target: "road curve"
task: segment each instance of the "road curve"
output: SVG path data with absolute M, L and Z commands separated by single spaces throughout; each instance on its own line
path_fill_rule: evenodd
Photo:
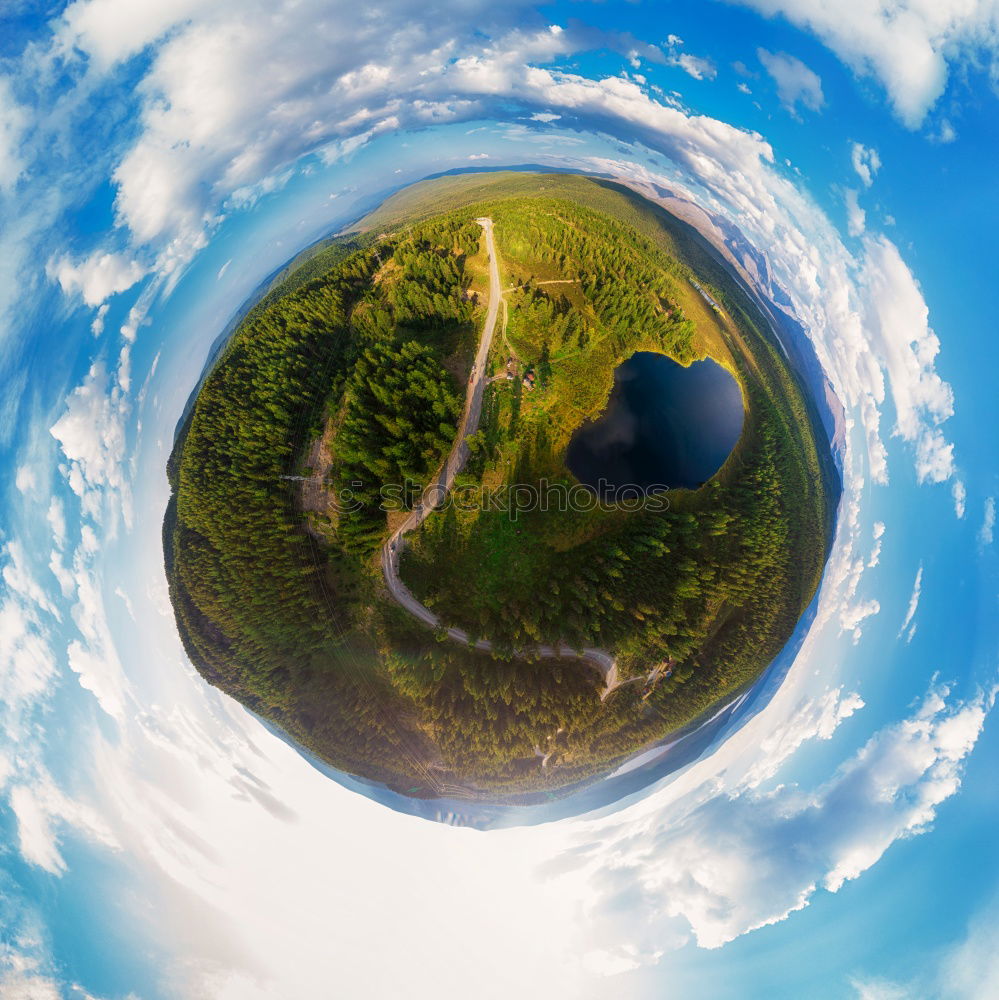
M 441 504 L 468 458 L 469 451 L 466 439 L 477 431 L 485 388 L 489 380 L 486 375 L 486 363 L 492 343 L 501 297 L 499 274 L 493 237 L 493 221 L 487 217 L 475 220 L 484 229 L 489 265 L 489 296 L 487 314 L 475 359 L 468 381 L 464 411 L 451 452 L 408 516 L 390 536 L 382 548 L 381 557 L 382 572 L 389 592 L 401 607 L 429 627 L 438 629 L 442 624 L 439 617 L 415 598 L 399 576 L 399 560 L 405 544 L 405 535 L 416 528 Z M 620 685 L 616 661 L 608 652 L 593 648 L 576 650 L 564 644 L 552 645 L 543 644 L 523 649 L 521 655 L 582 660 L 599 671 L 604 681 L 601 701 Z M 448 627 L 445 634 L 454 641 L 470 647 L 470 636 L 463 629 Z M 480 639 L 473 645 L 477 650 L 492 651 L 494 646 L 489 639 Z

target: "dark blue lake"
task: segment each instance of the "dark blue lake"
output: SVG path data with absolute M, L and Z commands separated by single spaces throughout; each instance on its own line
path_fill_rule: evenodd
M 607 408 L 597 420 L 584 423 L 571 438 L 565 463 L 580 482 L 605 495 L 629 484 L 648 492 L 657 486 L 695 489 L 713 476 L 721 467 L 739 439 L 743 425 L 744 411 L 741 389 L 732 374 L 712 360 L 696 362 L 686 368 L 660 353 L 640 352 L 618 366 Z

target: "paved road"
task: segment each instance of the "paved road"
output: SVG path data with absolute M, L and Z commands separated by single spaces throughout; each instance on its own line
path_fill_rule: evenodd
M 496 324 L 501 295 L 498 266 L 496 258 L 491 219 L 482 218 L 475 220 L 484 228 L 489 264 L 489 304 L 481 338 L 467 387 L 465 408 L 452 451 L 413 510 L 389 538 L 382 549 L 381 562 L 384 579 L 393 598 L 414 617 L 434 629 L 442 625 L 439 617 L 417 600 L 399 577 L 399 559 L 405 544 L 404 536 L 416 528 L 442 503 L 456 476 L 464 466 L 469 454 L 466 438 L 477 431 L 485 387 L 489 380 L 486 375 L 486 365 Z M 524 650 L 524 654 L 545 658 L 566 658 L 583 660 L 598 670 L 604 679 L 603 700 L 619 685 L 617 666 L 613 656 L 602 650 L 588 648 L 578 651 L 562 644 L 557 646 L 540 645 Z M 452 627 L 445 629 L 449 638 L 464 645 L 469 646 L 469 636 L 464 630 Z M 494 646 L 489 639 L 479 639 L 474 648 L 490 652 Z

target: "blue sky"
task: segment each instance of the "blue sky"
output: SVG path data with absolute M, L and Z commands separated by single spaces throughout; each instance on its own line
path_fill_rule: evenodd
M 13 4 L 0 21 L 0 567 L 0 825 L 4 833 L 0 994 L 34 998 L 298 997 L 335 983 L 343 996 L 493 996 L 654 997 L 989 997 L 995 981 L 995 725 L 989 714 L 996 676 L 999 573 L 992 533 L 997 480 L 996 342 L 990 331 L 997 218 L 994 68 L 999 27 L 995 4 L 906 6 L 893 26 L 880 0 L 851 0 L 831 19 L 821 0 L 646 4 L 443 4 L 437 18 L 415 5 L 278 4 L 221 0 L 79 0 L 60 5 Z M 262 278 L 312 240 L 356 216 L 379 193 L 443 169 L 528 163 L 611 174 L 645 191 L 650 180 L 700 204 L 766 255 L 774 278 L 761 291 L 788 295 L 848 415 L 843 509 L 814 624 L 783 684 L 757 713 L 742 712 L 699 760 L 600 814 L 485 834 L 403 815 L 329 780 L 198 677 L 181 652 L 164 588 L 159 536 L 171 433 L 215 336 Z

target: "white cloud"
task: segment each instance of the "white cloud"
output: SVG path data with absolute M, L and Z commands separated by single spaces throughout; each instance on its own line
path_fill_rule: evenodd
M 856 1000 L 942 1000 L 993 1000 L 999 976 L 999 902 L 994 896 L 975 913 L 969 922 L 963 937 L 955 943 L 946 945 L 933 956 L 933 967 L 922 969 L 912 981 L 894 982 L 881 978 L 855 977 L 850 983 L 856 991 Z
M 122 669 L 116 658 L 108 659 L 104 650 L 94 648 L 75 640 L 70 643 L 67 651 L 69 668 L 77 675 L 81 687 L 94 695 L 103 710 L 111 717 L 120 720 L 124 711 L 124 705 L 121 693 L 122 682 Z
M 62 1000 L 62 993 L 57 982 L 52 978 L 28 971 L 14 970 L 8 970 L 0 974 L 0 994 L 8 1000 Z
M 29 119 L 27 112 L 18 103 L 13 94 L 10 80 L 4 76 L 0 76 L 0 192 L 7 193 L 12 191 L 25 169 L 20 148 L 23 135 Z
M 273 174 L 256 183 L 240 187 L 233 191 L 225 203 L 225 207 L 243 209 L 253 206 L 262 197 L 280 190 L 290 181 L 294 173 L 293 169 L 287 169 L 277 174 Z M 358 146 L 362 145 L 380 131 L 394 127 L 399 123 L 390 121 L 389 125 L 383 122 L 379 128 L 370 130 L 363 135 L 363 140 L 358 136 Z M 332 163 L 336 158 L 327 157 L 325 162 Z M 347 145 L 352 140 L 344 140 Z
M 866 188 L 871 188 L 874 178 L 881 166 L 881 161 L 877 150 L 872 147 L 867 147 L 858 142 L 852 142 L 851 147 L 851 161 L 854 169 Z
M 952 489 L 952 497 L 954 502 L 955 514 L 958 519 L 963 519 L 966 512 L 966 506 L 967 492 L 964 482 L 960 480 L 955 480 Z
M 106 70 L 115 64 L 137 54 L 172 28 L 182 23 L 192 14 L 218 4 L 207 4 L 202 0 L 146 0 L 139 6 L 129 0 L 77 0 L 67 7 L 57 28 L 60 44 L 67 49 L 77 49 L 85 53 L 98 70 Z
M 127 343 L 132 343 L 136 338 L 139 327 L 146 321 L 146 314 L 150 300 L 149 292 L 143 292 L 136 303 L 129 311 L 126 321 L 120 328 L 120 334 Z
M 106 317 L 109 310 L 109 304 L 106 302 L 100 305 L 91 324 L 91 332 L 96 337 L 100 337 L 104 330 Z
M 548 112 L 535 112 L 530 116 L 531 120 L 537 121 L 545 123 L 550 123 L 561 119 L 561 115 Z
M 936 426 L 953 414 L 953 392 L 933 368 L 941 343 L 928 324 L 928 309 L 915 279 L 893 243 L 883 236 L 865 239 L 867 308 L 866 327 L 873 347 L 887 373 L 896 413 L 895 432 L 908 441 L 916 443 L 917 474 L 920 481 L 941 482 L 954 473 L 953 449 Z
M 908 1000 L 912 996 L 907 989 L 895 983 L 882 979 L 867 979 L 855 978 L 851 980 L 851 985 L 855 991 L 856 1000 Z
M 21 596 L 31 603 L 55 618 L 59 617 L 58 611 L 43 589 L 37 582 L 30 567 L 28 556 L 22 543 L 16 539 L 11 539 L 4 547 L 2 551 L 6 559 L 0 576 L 10 592 Z
M 102 580 L 93 565 L 101 544 L 88 525 L 83 528 L 81 544 L 74 557 L 72 575 L 76 600 L 72 609 L 72 617 L 82 638 L 70 642 L 67 650 L 68 666 L 77 676 L 80 686 L 94 695 L 102 710 L 113 719 L 120 721 L 124 718 L 126 702 L 130 700 L 130 687 L 118 655 L 105 607 Z
M 73 575 L 65 563 L 61 551 L 54 549 L 50 555 L 49 568 L 58 583 L 63 597 L 68 598 L 72 597 L 75 592 L 76 587 Z
M 737 85 L 737 89 L 744 94 L 751 95 L 752 91 L 750 87 L 744 81 L 740 81 Z
M 804 744 L 812 740 L 830 740 L 841 723 L 864 707 L 863 699 L 855 692 L 845 693 L 841 688 L 828 690 L 818 697 L 801 699 L 785 724 L 762 739 L 759 746 L 759 754 L 746 771 L 742 784 L 746 789 L 753 789 L 776 775 L 781 767 Z
M 920 482 L 944 482 L 953 475 L 955 468 L 953 456 L 953 445 L 947 442 L 939 429 L 923 429 L 920 433 L 916 447 L 916 466 L 917 476 Z
M 64 505 L 62 499 L 55 495 L 51 498 L 47 514 L 47 520 L 53 535 L 53 540 L 57 548 L 61 549 L 65 546 L 67 530 Z
M 792 23 L 813 33 L 859 75 L 876 77 L 887 91 L 896 115 L 909 128 L 919 128 L 927 113 L 945 91 L 949 62 L 971 62 L 984 55 L 987 65 L 995 67 L 999 36 L 999 6 L 992 0 L 902 0 L 845 0 L 835 5 L 823 0 L 738 0 L 768 16 L 781 15 Z
M 50 690 L 56 673 L 56 664 L 51 648 L 48 630 L 43 624 L 32 602 L 18 599 L 9 594 L 0 599 L 0 700 L 10 710 Z M 6 779 L 6 767 L 0 764 L 0 786 Z
M 678 36 L 672 34 L 667 37 L 668 52 L 664 60 L 665 64 L 679 68 L 696 80 L 714 80 L 717 75 L 717 69 L 714 63 L 709 59 L 680 51 L 684 43 Z
M 360 149 L 366 145 L 377 135 L 398 129 L 400 125 L 400 119 L 393 115 L 366 130 L 341 139 L 336 139 L 320 149 L 319 154 L 324 164 L 328 166 L 348 159 Z
M 929 135 L 930 140 L 939 144 L 946 145 L 954 142 L 957 138 L 957 133 L 952 123 L 947 119 L 943 119 L 936 130 Z
M 64 873 L 67 866 L 59 847 L 61 833 L 66 827 L 94 842 L 109 848 L 116 848 L 118 844 L 106 823 L 93 807 L 71 799 L 57 787 L 49 775 L 44 772 L 35 776 L 31 784 L 18 784 L 11 789 L 9 799 L 11 808 L 17 818 L 19 850 L 26 861 L 56 875 Z
M 45 934 L 34 906 L 18 905 L 6 892 L 4 898 L 4 942 L 0 950 L 0 995 L 6 1000 L 66 1000 L 55 975 L 54 962 L 46 947 Z M 81 1000 L 94 1000 L 72 986 L 73 996 Z
M 78 262 L 73 262 L 68 256 L 50 262 L 46 269 L 50 278 L 57 281 L 65 294 L 70 295 L 79 293 L 87 305 L 100 306 L 110 297 L 131 287 L 146 274 L 146 270 L 134 259 L 125 254 L 98 251 Z M 104 324 L 100 323 L 95 331 L 99 333 Z M 103 319 L 102 313 L 95 322 Z
M 854 642 L 859 642 L 862 635 L 862 623 L 868 619 L 880 613 L 880 602 L 872 597 L 844 607 L 839 616 L 841 630 L 852 634 Z
M 94 520 L 100 520 L 105 509 L 109 509 L 114 517 L 121 512 L 127 524 L 131 521 L 130 487 L 125 477 L 123 466 L 126 445 L 125 420 L 129 408 L 126 398 L 117 382 L 111 384 L 105 364 L 95 361 L 83 382 L 68 397 L 64 414 L 51 426 L 51 434 L 57 440 L 68 463 L 67 478 L 71 488 L 81 500 L 83 512 Z
M 884 522 L 879 521 L 874 523 L 873 528 L 873 536 L 874 544 L 870 555 L 867 562 L 867 568 L 874 568 L 879 564 L 885 530 L 886 526 Z
M 864 233 L 866 226 L 866 214 L 859 204 L 859 193 L 854 189 L 846 189 L 843 194 L 847 212 L 848 233 L 854 237 L 859 237 Z
M 485 159 L 490 158 L 490 154 L 484 153 L 478 153 L 476 154 L 469 154 L 468 159 L 471 160 L 481 160 Z
M 91 692 L 105 713 L 119 722 L 124 716 L 129 688 L 106 617 L 102 583 L 93 565 L 103 545 L 114 540 L 120 518 L 128 528 L 132 524 L 131 487 L 126 468 L 126 420 L 131 410 L 127 395 L 129 384 L 129 351 L 136 329 L 145 317 L 146 300 L 141 297 L 122 329 L 123 346 L 113 382 L 102 362 L 94 362 L 83 382 L 68 396 L 64 413 L 49 430 L 58 443 L 67 462 L 60 467 L 72 491 L 79 497 L 81 511 L 87 519 L 80 527 L 80 543 L 69 569 L 62 560 L 59 527 L 64 541 L 65 528 L 62 510 L 55 513 L 53 528 L 56 544 L 49 565 L 65 596 L 76 596 L 71 615 L 81 636 L 67 644 L 67 663 L 84 690 Z
M 946 950 L 941 959 L 932 982 L 921 985 L 943 1000 L 992 1000 L 999 977 L 999 902 L 992 898 L 970 921 L 965 937 L 955 945 Z
M 19 849 L 22 856 L 26 861 L 54 874 L 60 874 L 65 871 L 65 863 L 56 845 L 56 838 L 52 829 L 51 818 L 41 806 L 32 790 L 26 786 L 19 786 L 12 789 L 10 795 L 10 805 L 17 819 L 18 827 Z
M 34 470 L 31 466 L 25 465 L 21 465 L 16 469 L 15 476 L 15 486 L 19 492 L 26 495 L 33 492 L 37 486 L 37 478 Z
M 920 599 L 923 571 L 923 567 L 921 564 L 917 571 L 905 616 L 899 630 L 897 638 L 901 638 L 913 621 L 916 614 Z
M 994 497 L 989 497 L 985 499 L 984 508 L 983 519 L 978 536 L 979 544 L 984 547 L 992 544 L 994 535 L 994 529 L 996 518 L 996 502 Z
M 983 695 L 963 703 L 948 703 L 948 690 L 933 690 L 910 718 L 881 730 L 823 784 L 810 791 L 786 783 L 766 792 L 738 783 L 733 787 L 717 786 L 697 797 L 655 806 L 648 803 L 594 825 L 591 840 L 582 840 L 567 864 L 589 871 L 592 896 L 584 912 L 594 937 L 628 944 L 610 949 L 610 957 L 633 962 L 656 962 L 665 949 L 682 945 L 690 934 L 702 948 L 716 948 L 751 930 L 781 921 L 804 906 L 821 890 L 834 893 L 875 864 L 896 841 L 928 831 L 940 805 L 959 790 L 964 762 L 977 741 L 995 696 Z
M 772 53 L 765 49 L 759 47 L 757 54 L 765 69 L 777 85 L 778 96 L 787 110 L 796 113 L 799 104 L 805 108 L 814 111 L 820 110 L 825 102 L 820 78 L 800 60 L 785 53 Z
M 115 595 L 122 601 L 130 618 L 135 622 L 136 618 L 132 602 L 129 596 L 121 586 L 117 586 L 114 591 Z
M 670 64 L 675 65 L 696 80 L 713 80 L 717 75 L 717 70 L 713 62 L 709 59 L 692 55 L 688 53 L 678 53 L 669 60 Z

